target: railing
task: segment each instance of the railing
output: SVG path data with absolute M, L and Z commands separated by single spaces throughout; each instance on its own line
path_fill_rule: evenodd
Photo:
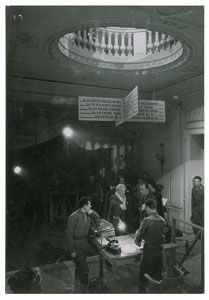
M 131 57 L 142 58 L 152 54 L 171 49 L 178 42 L 173 36 L 156 31 L 154 31 L 143 29 L 128 29 L 118 28 L 114 29 L 111 27 L 106 28 L 94 28 L 79 30 L 75 32 L 69 33 L 60 38 L 59 43 L 61 48 L 66 49 L 70 49 L 72 45 L 76 46 L 78 48 L 102 55 L 108 56 L 123 57 Z
M 195 237 L 191 244 L 188 248 L 186 252 L 179 263 L 181 266 L 186 259 L 197 242 L 200 236 L 201 244 L 201 286 L 203 289 L 204 285 L 204 228 L 195 224 L 186 222 L 180 219 L 174 218 L 172 220 L 172 242 L 176 244 L 176 223 L 177 221 L 186 225 L 188 225 L 199 230 L 199 231 Z

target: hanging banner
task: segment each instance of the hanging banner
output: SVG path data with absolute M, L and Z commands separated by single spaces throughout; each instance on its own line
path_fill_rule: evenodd
M 123 99 L 115 98 L 107 98 L 95 97 L 79 96 L 78 101 L 79 99 L 79 120 L 92 121 L 114 121 L 119 120 L 123 118 L 123 113 L 121 107 L 123 107 Z
M 116 126 L 118 126 L 123 123 L 125 122 L 124 107 L 124 102 L 123 100 L 120 108 L 120 118 L 119 115 L 116 119 L 116 124 L 115 122 Z
M 116 120 L 116 126 L 120 125 L 121 124 L 127 120 L 131 119 L 133 117 L 138 114 L 139 109 L 138 98 L 138 86 L 136 86 L 125 98 L 123 102 L 123 104 L 121 108 L 121 112 L 122 118 Z
M 139 111 L 137 115 L 127 121 L 136 122 L 165 122 L 165 103 L 164 101 L 156 100 L 140 100 L 139 103 Z
M 138 86 L 137 86 L 125 97 L 124 104 L 124 108 L 125 120 L 131 119 L 133 117 L 138 114 L 139 110 L 138 92 Z
M 133 122 L 165 122 L 165 102 L 158 100 L 138 100 L 138 87 L 136 86 L 126 97 L 125 99 L 115 98 L 107 98 L 95 97 L 79 96 L 79 120 L 92 121 L 115 121 L 117 126 L 121 124 L 126 121 Z

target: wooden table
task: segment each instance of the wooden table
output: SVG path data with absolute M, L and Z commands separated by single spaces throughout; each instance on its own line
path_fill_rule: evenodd
M 115 286 L 116 282 L 116 272 L 118 267 L 123 265 L 128 264 L 134 263 L 140 260 L 142 249 L 136 245 L 134 241 L 135 237 L 135 234 L 131 234 L 129 235 L 121 236 L 117 236 L 116 238 L 119 242 L 121 249 L 121 253 L 119 254 L 112 254 L 105 250 L 105 244 L 106 246 L 108 242 L 105 238 L 101 239 L 101 237 L 95 238 L 94 242 L 95 246 L 99 249 L 100 269 L 100 278 L 103 282 L 104 276 L 105 261 L 108 261 L 112 268 L 113 282 L 113 286 Z
M 116 272 L 118 267 L 126 264 L 130 264 L 135 263 L 140 260 L 143 250 L 143 248 L 136 245 L 134 241 L 135 237 L 135 233 L 123 236 L 117 236 L 116 238 L 119 242 L 121 249 L 121 254 L 112 254 L 105 250 L 105 246 L 109 242 L 104 238 L 98 237 L 94 239 L 94 245 L 98 248 L 99 252 L 100 266 L 100 278 L 103 282 L 104 276 L 105 261 L 108 261 L 112 268 L 113 282 L 113 286 L 116 286 Z M 163 245 L 164 255 L 164 267 L 166 271 L 168 277 L 172 277 L 173 273 L 173 266 L 175 263 L 175 252 L 177 245 L 173 243 L 168 243 Z

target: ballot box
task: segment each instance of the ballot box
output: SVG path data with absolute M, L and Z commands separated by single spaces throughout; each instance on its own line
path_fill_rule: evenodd
M 104 219 L 101 219 L 100 223 L 100 227 L 99 228 L 95 234 L 95 239 L 98 239 L 100 242 L 98 244 L 99 249 L 104 243 L 105 242 L 107 237 L 115 237 L 115 231 L 113 225 L 111 223 Z

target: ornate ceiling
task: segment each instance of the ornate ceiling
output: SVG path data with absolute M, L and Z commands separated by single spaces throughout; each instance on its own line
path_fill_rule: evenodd
M 10 103 L 8 112 L 10 116 L 19 105 L 22 112 L 29 110 L 35 114 L 40 114 L 40 106 L 45 115 L 51 115 L 52 121 L 55 113 L 61 115 L 67 106 L 72 117 L 77 113 L 77 96 L 83 96 L 123 97 L 138 84 L 141 99 L 151 99 L 155 97 L 162 100 L 169 101 L 175 96 L 187 100 L 197 99 L 203 101 L 204 81 L 204 6 L 198 6 L 15 6 L 9 6 L 7 10 L 7 35 L 7 102 Z M 57 42 L 64 34 L 87 28 L 99 28 L 111 27 L 144 28 L 169 34 L 177 38 L 182 44 L 184 48 L 183 54 L 174 62 L 160 67 L 150 68 L 144 72 L 140 72 L 136 69 L 132 70 L 126 70 L 99 68 L 95 65 L 82 64 L 82 61 L 69 60 L 67 64 L 64 56 L 58 49 Z M 56 104 L 60 104 L 59 109 Z
M 130 90 L 137 84 L 142 92 L 152 92 L 199 75 L 203 73 L 203 47 L 204 43 L 203 39 L 204 35 L 203 18 L 203 7 L 199 6 L 178 7 L 174 6 L 144 7 L 140 6 L 128 7 L 117 6 L 93 7 L 89 6 L 73 7 L 44 7 L 34 6 L 26 7 L 9 7 L 7 13 L 7 35 L 8 39 L 7 50 L 8 55 L 7 66 L 7 75 L 11 77 L 18 77 L 38 79 L 52 81 L 94 86 L 117 89 L 123 89 Z M 82 64 L 82 62 L 70 61 L 66 65 L 66 61 L 60 51 L 56 51 L 56 47 L 52 47 L 59 37 L 66 33 L 89 27 L 104 27 L 106 26 L 131 27 L 144 28 L 155 30 L 171 34 L 183 42 L 188 51 L 185 51 L 185 57 L 180 57 L 175 64 L 170 64 L 162 68 L 153 68 L 149 72 L 142 74 L 136 71 L 132 72 L 121 70 L 105 70 L 101 71 L 97 66 L 90 66 Z

